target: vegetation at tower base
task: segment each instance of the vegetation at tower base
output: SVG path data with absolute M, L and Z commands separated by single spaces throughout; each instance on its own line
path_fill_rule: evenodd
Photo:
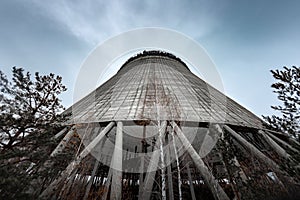
M 35 193 L 39 193 L 53 177 L 57 174 L 61 167 L 65 167 L 64 164 L 65 160 L 69 154 L 66 152 L 62 155 L 57 155 L 57 157 L 51 158 L 49 153 L 57 145 L 57 141 L 51 137 L 62 128 L 62 124 L 68 117 L 60 114 L 64 109 L 58 97 L 62 92 L 66 91 L 66 87 L 62 83 L 62 78 L 53 74 L 45 75 L 41 75 L 36 72 L 33 80 L 30 73 L 21 68 L 13 67 L 12 72 L 12 81 L 10 81 L 4 73 L 0 70 L 0 112 L 1 110 L 0 120 L 0 199 L 34 199 Z M 52 160 L 51 162 L 54 167 L 46 166 L 44 163 L 48 160 Z
M 300 68 L 295 66 L 290 68 L 286 67 L 283 67 L 283 70 L 270 70 L 273 76 L 277 82 L 272 84 L 273 92 L 277 94 L 278 98 L 281 102 L 281 105 L 275 106 L 271 106 L 273 110 L 280 112 L 279 116 L 274 115 L 270 116 L 263 116 L 269 125 L 273 129 L 281 132 L 286 133 L 300 141 Z

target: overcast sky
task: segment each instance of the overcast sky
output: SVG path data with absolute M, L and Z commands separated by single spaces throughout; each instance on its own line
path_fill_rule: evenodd
M 74 0 L 70 1 L 54 0 L 50 1 L 34 0 L 0 0 L 0 69 L 8 74 L 13 66 L 22 67 L 32 72 L 38 71 L 43 74 L 52 72 L 62 76 L 64 84 L 68 87 L 67 93 L 62 96 L 63 104 L 67 107 L 72 104 L 73 89 L 80 67 L 84 60 L 95 47 L 108 39 L 125 31 L 137 28 L 148 27 L 159 27 L 172 29 L 180 32 L 196 40 L 207 52 L 216 65 L 222 79 L 226 94 L 259 116 L 273 113 L 269 105 L 274 105 L 278 102 L 270 87 L 273 80 L 269 70 L 294 65 L 299 66 L 300 60 L 300 1 L 294 0 L 226 0 L 171 1 L 153 0 L 144 1 L 138 0 L 118 1 Z

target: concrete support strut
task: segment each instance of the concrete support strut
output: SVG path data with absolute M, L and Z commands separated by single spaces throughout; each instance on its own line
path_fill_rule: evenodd
M 258 133 L 260 133 L 265 139 L 268 143 L 274 150 L 277 154 L 284 158 L 289 159 L 290 157 L 290 155 L 279 145 L 269 136 L 268 135 L 268 134 L 261 130 L 259 130 Z
M 53 135 L 53 139 L 57 139 L 63 135 L 68 129 L 68 127 L 66 127 L 63 129 L 54 136 Z
M 122 132 L 123 128 L 123 123 L 121 122 L 117 122 L 117 127 L 115 143 L 113 157 L 112 164 L 112 168 L 113 172 L 112 177 L 111 190 L 110 199 L 116 200 L 120 200 L 122 197 L 122 162 L 123 142 L 123 136 Z
M 64 137 L 61 141 L 53 151 L 50 156 L 53 157 L 64 150 L 70 140 L 73 137 L 74 133 L 74 129 L 76 128 L 72 127 L 69 131 Z M 56 135 L 53 137 L 56 139 L 62 135 L 67 129 L 68 128 L 65 128 Z
M 226 125 L 224 125 L 224 129 L 230 133 L 233 137 L 250 151 L 262 162 L 266 164 L 273 169 L 277 171 L 279 171 L 279 167 L 275 162 L 265 155 L 253 145 L 250 143 L 245 139 L 228 126 Z
M 205 182 L 208 186 L 212 192 L 213 195 L 216 200 L 229 200 L 229 198 L 212 174 L 205 165 L 203 161 L 199 155 L 185 136 L 181 130 L 174 121 L 171 124 L 176 132 L 184 147 L 185 148 L 192 159 L 194 163 L 199 170 L 204 179 Z
M 112 174 L 113 169 L 110 167 L 109 170 L 107 177 L 107 179 L 104 187 L 104 191 L 102 195 L 102 199 L 101 197 L 102 200 L 107 200 L 108 192 L 109 192 L 109 188 L 111 184 Z
M 171 158 L 170 160 L 171 154 L 170 150 L 169 141 L 167 137 L 168 150 L 167 148 L 166 155 L 167 171 L 168 187 L 168 191 L 169 197 L 168 199 L 172 200 L 174 199 L 173 182 L 172 171 L 171 166 L 172 168 L 171 163 L 172 165 L 171 160 Z
M 82 159 L 86 157 L 90 152 L 99 142 L 112 128 L 115 124 L 115 122 L 110 122 L 89 145 L 83 150 L 77 158 L 68 165 L 66 169 L 62 172 L 60 176 L 51 183 L 42 193 L 39 197 L 41 198 L 45 198 L 49 196 L 52 192 L 56 190 L 56 186 L 61 180 L 65 180 L 68 176 L 70 176 L 72 172 L 78 165 L 82 160 Z
M 164 123 L 166 124 L 165 120 L 161 126 L 159 121 L 159 127 L 158 125 L 159 131 L 158 129 L 159 134 L 158 138 L 159 142 L 160 152 L 161 155 L 160 156 L 161 161 L 160 165 L 161 171 L 161 186 L 162 200 L 166 200 L 166 178 L 165 173 L 166 175 L 165 168 L 165 160 L 164 156 L 165 156 L 163 144 L 163 139 L 165 132 L 165 128 L 163 129 L 160 127 L 167 127 L 163 125 Z
M 174 132 L 174 128 L 172 128 L 171 134 L 172 138 L 172 142 L 175 155 L 176 163 L 178 178 L 178 188 L 179 196 L 179 200 L 182 200 L 182 192 L 181 187 L 182 183 L 181 178 L 181 172 L 179 160 L 178 154 L 175 141 Z
M 84 194 L 83 200 L 84 200 L 88 199 L 89 193 L 93 183 L 93 181 L 95 177 L 95 175 L 98 169 L 99 163 L 98 159 L 97 161 L 96 159 L 95 163 L 92 173 L 92 174 L 89 181 L 85 191 L 85 196 Z
M 151 196 L 152 192 L 153 184 L 155 180 L 156 171 L 158 167 L 161 152 L 160 151 L 160 140 L 157 140 L 156 142 L 154 151 L 152 153 L 151 159 L 149 164 L 147 170 L 146 176 L 143 183 L 143 187 L 141 195 L 139 196 L 139 200 L 149 200 Z M 161 135 L 164 135 L 166 129 L 167 123 L 166 121 L 162 122 L 162 123 L 160 127 Z
M 279 143 L 286 148 L 291 150 L 296 153 L 299 153 L 299 151 L 291 146 L 291 145 L 280 139 L 272 134 L 268 132 L 266 132 L 273 140 Z
M 190 189 L 191 195 L 192 196 L 192 200 L 196 200 L 195 192 L 194 189 L 193 184 L 192 177 L 189 165 L 189 162 L 186 167 L 187 169 L 188 176 Z

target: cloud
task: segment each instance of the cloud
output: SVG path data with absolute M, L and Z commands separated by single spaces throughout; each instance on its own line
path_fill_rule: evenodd
M 193 38 L 198 38 L 213 31 L 216 24 L 215 18 L 221 13 L 217 11 L 223 6 L 215 7 L 214 3 L 209 3 L 206 1 L 191 1 L 187 2 L 178 0 L 172 1 L 167 0 L 162 2 L 157 0 L 147 1 L 138 1 L 134 0 L 122 1 L 95 1 L 91 0 L 81 1 L 59 1 L 43 2 L 34 0 L 33 5 L 35 12 L 51 21 L 55 24 L 55 28 L 70 33 L 91 46 L 95 46 L 107 39 L 125 31 L 137 28 L 146 27 L 160 27 L 172 29 L 179 31 Z
M 24 66 L 30 66 L 32 71 L 46 72 L 51 71 L 61 74 L 69 83 L 68 85 L 71 89 L 81 63 L 91 50 L 98 44 L 122 32 L 141 27 L 162 27 L 172 29 L 183 33 L 201 43 L 207 50 L 209 54 L 216 64 L 224 82 L 225 89 L 229 88 L 229 94 L 243 104 L 248 105 L 257 113 L 272 112 L 264 109 L 269 108 L 271 99 L 275 99 L 269 87 L 269 70 L 286 65 L 299 65 L 299 35 L 300 31 L 298 10 L 300 1 L 289 1 L 285 2 L 269 0 L 264 1 L 254 0 L 250 2 L 229 0 L 225 2 L 221 0 L 192 0 L 188 1 L 174 0 L 149 0 L 145 1 L 135 0 L 118 1 L 114 0 L 106 1 L 87 0 L 83 1 L 75 0 L 57 0 L 47 1 L 33 0 L 24 2 L 18 0 L 0 1 L 0 25 L 1 29 L 0 36 L 1 67 L 17 65 Z M 255 99 L 260 99 L 259 106 Z M 247 88 L 251 88 L 251 96 Z
M 95 1 L 91 0 L 83 1 L 57 1 L 45 2 L 34 0 L 34 4 L 39 8 L 41 14 L 45 15 L 59 24 L 61 28 L 71 32 L 75 36 L 93 45 L 121 32 L 140 27 L 151 27 L 151 26 L 175 29 L 187 34 L 192 37 L 197 37 L 209 33 L 213 28 L 215 24 L 215 15 L 218 12 L 211 12 L 213 5 L 204 1 L 192 2 L 187 3 L 179 0 L 173 1 L 139 1 L 132 0 L 128 1 Z M 219 8 L 214 8 L 215 11 Z

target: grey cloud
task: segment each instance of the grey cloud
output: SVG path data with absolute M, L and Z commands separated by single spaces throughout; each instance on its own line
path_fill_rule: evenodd
M 47 3 L 39 1 L 35 1 L 35 4 L 41 9 L 41 13 L 56 21 L 62 25 L 60 26 L 66 26 L 72 34 L 88 42 L 95 44 L 101 41 L 109 36 L 114 35 L 133 28 L 149 26 L 172 28 L 194 36 L 200 36 L 209 32 L 214 26 L 214 19 L 217 12 L 210 12 L 213 6 L 205 1 L 200 1 L 200 3 L 192 4 L 177 0 L 178 1 L 103 1 L 96 1 L 89 0 L 85 1 L 76 1 L 76 4 L 72 1 L 53 1 Z

